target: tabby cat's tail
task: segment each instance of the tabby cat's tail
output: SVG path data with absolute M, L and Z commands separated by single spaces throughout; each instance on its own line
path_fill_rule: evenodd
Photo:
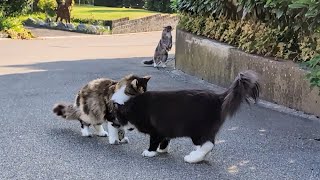
M 227 91 L 220 95 L 223 100 L 221 113 L 222 117 L 222 118 L 226 118 L 228 116 L 233 116 L 239 108 L 244 99 L 248 104 L 250 99 L 252 99 L 256 102 L 258 99 L 260 90 L 260 86 L 258 80 L 258 75 L 253 71 L 247 70 L 249 71 L 240 72 L 231 85 Z
M 146 60 L 141 63 L 148 65 L 152 65 L 154 63 L 153 60 Z
M 56 114 L 56 115 L 68 120 L 79 120 L 81 115 L 80 109 L 72 104 L 64 103 L 58 103 L 60 104 L 55 104 L 53 109 L 53 113 Z

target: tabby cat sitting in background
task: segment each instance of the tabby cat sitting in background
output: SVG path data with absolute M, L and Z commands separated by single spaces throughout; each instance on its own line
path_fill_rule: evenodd
M 171 33 L 173 29 L 171 26 L 166 26 L 162 32 L 162 35 L 160 40 L 155 50 L 154 56 L 152 60 L 144 61 L 143 60 L 143 64 L 152 65 L 152 63 L 154 67 L 160 67 L 158 66 L 165 67 L 166 67 L 166 63 L 168 58 L 168 52 L 171 50 L 172 46 L 172 35 Z

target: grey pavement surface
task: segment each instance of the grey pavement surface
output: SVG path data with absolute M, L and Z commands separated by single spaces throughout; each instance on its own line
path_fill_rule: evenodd
M 188 138 L 175 139 L 171 143 L 169 154 L 162 155 L 152 158 L 146 158 L 141 156 L 142 151 L 148 146 L 148 136 L 137 132 L 129 132 L 130 144 L 120 145 L 110 145 L 105 137 L 80 137 L 80 124 L 75 121 L 65 121 L 54 116 L 51 110 L 53 104 L 59 101 L 73 101 L 76 91 L 90 80 L 100 77 L 106 77 L 118 79 L 130 73 L 153 76 L 148 86 L 150 90 L 197 89 L 221 89 L 175 70 L 159 70 L 141 65 L 141 60 L 149 59 L 158 40 L 159 32 L 142 34 L 85 38 L 75 38 L 23 41 L 10 40 L 6 41 L 0 41 L 0 98 L 2 96 L 0 120 L 0 179 L 142 179 L 286 179 L 300 179 L 313 180 L 320 179 L 320 142 L 316 139 L 320 138 L 320 121 L 301 118 L 288 114 L 278 112 L 255 105 L 251 106 L 244 105 L 236 116 L 226 121 L 217 138 L 217 142 L 211 154 L 208 155 L 205 162 L 198 164 L 188 164 L 183 161 L 183 157 L 193 150 L 192 143 Z
M 38 28 L 27 26 L 26 28 L 30 30 L 36 37 L 49 37 L 66 36 L 94 36 L 96 35 L 81 33 L 74 32 L 59 30 L 54 30 L 43 28 Z

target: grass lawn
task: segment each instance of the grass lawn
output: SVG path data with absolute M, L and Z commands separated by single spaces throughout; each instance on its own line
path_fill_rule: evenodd
M 129 19 L 134 19 L 143 17 L 159 13 L 160 12 L 155 12 L 149 11 L 142 9 L 122 8 L 105 7 L 99 6 L 74 6 L 72 10 L 71 15 L 73 18 L 81 19 L 85 19 L 106 20 L 112 20 L 127 17 L 129 17 Z

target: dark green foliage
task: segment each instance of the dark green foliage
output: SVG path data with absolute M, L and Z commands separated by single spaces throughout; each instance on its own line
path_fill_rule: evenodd
M 144 0 L 95 0 L 94 3 L 95 6 L 99 6 L 116 7 L 127 7 L 138 8 L 142 8 L 144 4 Z
M 309 61 L 305 63 L 307 66 L 307 67 L 311 68 L 311 72 L 307 74 L 307 78 L 308 78 L 311 84 L 311 87 L 316 87 L 320 88 L 320 55 L 318 55 L 314 57 Z M 319 96 L 320 94 L 320 89 L 319 91 Z
M 2 15 L 5 16 L 15 16 L 19 14 L 27 12 L 31 7 L 31 1 L 29 0 L 0 0 L 0 12 L 2 12 Z
M 171 1 L 169 0 L 145 0 L 145 4 L 144 7 L 149 10 L 152 11 L 162 12 L 167 13 L 171 13 L 175 11 L 171 8 Z
M 316 0 L 238 0 L 238 3 L 233 3 L 233 1 L 227 0 L 196 0 L 198 1 L 190 0 L 180 0 L 180 3 L 178 5 L 178 10 L 184 13 L 201 15 L 219 17 L 223 16 L 229 19 L 253 19 L 258 20 L 262 22 L 267 22 L 272 25 L 277 27 L 284 28 L 288 27 L 290 33 L 297 33 L 301 32 L 308 33 L 312 32 L 320 27 L 320 1 Z
M 320 56 L 316 56 L 320 53 L 320 0 L 232 0 L 196 0 L 180 0 L 178 4 L 178 11 L 182 12 L 179 27 L 187 31 L 231 44 L 249 53 L 254 53 L 267 56 L 271 56 L 283 59 L 290 59 L 296 61 L 303 61 L 313 64 L 308 66 L 312 70 L 308 77 L 313 86 L 320 86 L 320 73 L 319 62 Z

